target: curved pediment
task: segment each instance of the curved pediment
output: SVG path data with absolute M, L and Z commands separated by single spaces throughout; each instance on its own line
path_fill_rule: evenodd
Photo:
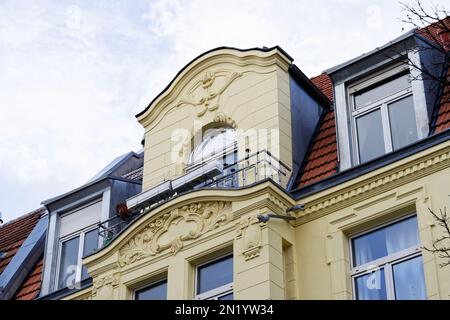
M 146 128 L 155 125 L 166 113 L 175 108 L 185 105 L 194 107 L 199 118 L 207 112 L 219 109 L 220 99 L 222 94 L 232 82 L 244 76 L 246 72 L 254 71 L 261 73 L 270 72 L 276 66 L 286 71 L 293 59 L 277 46 L 266 50 L 258 48 L 245 50 L 223 47 L 206 52 L 194 59 L 181 70 L 170 83 L 143 111 L 136 115 L 139 122 Z
M 83 263 L 89 268 L 90 275 L 94 276 L 111 268 L 122 268 L 137 264 L 138 261 L 152 259 L 168 255 L 175 255 L 181 250 L 208 234 L 219 233 L 234 227 L 238 218 L 247 213 L 268 206 L 274 213 L 282 213 L 294 203 L 291 198 L 269 182 L 261 184 L 239 190 L 200 190 L 179 197 L 149 212 L 145 213 L 108 245 L 96 253 L 83 259 Z M 91 269 L 95 264 L 95 270 Z
M 193 240 L 198 238 L 205 233 L 226 224 L 232 220 L 231 203 L 223 201 L 207 201 L 193 203 L 174 209 L 151 221 L 139 232 L 124 244 L 119 251 L 119 265 L 124 266 L 135 262 L 144 258 L 153 256 L 168 249 L 174 254 L 181 250 L 186 241 Z

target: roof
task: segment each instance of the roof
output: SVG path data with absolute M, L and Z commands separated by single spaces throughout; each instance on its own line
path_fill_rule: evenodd
M 32 300 L 38 297 L 41 287 L 42 283 L 43 261 L 43 257 L 41 257 L 30 273 L 20 287 L 20 289 L 15 293 L 14 299 L 19 300 Z
M 88 181 L 88 183 L 94 181 L 95 181 L 107 176 L 111 176 L 118 175 L 122 166 L 126 164 L 126 163 L 130 158 L 134 158 L 141 159 L 143 156 L 143 151 L 136 153 L 132 151 L 131 151 L 117 157 L 113 160 L 100 171 L 93 177 Z M 133 166 L 132 169 L 134 169 Z
M 297 186 L 301 187 L 323 179 L 336 173 L 338 166 L 335 115 L 333 108 L 324 111 L 314 134 L 301 170 Z M 333 100 L 333 91 L 331 79 L 326 73 L 320 75 L 310 79 L 326 96 L 332 102 Z
M 439 36 L 439 31 L 443 28 L 449 29 L 450 27 L 450 18 L 448 15 L 448 17 L 422 28 L 416 29 L 415 33 L 436 44 L 441 47 L 443 45 L 441 40 Z
M 141 167 L 123 175 L 122 174 L 122 178 L 128 179 L 131 180 L 142 181 L 143 173 L 143 167 Z
M 331 74 L 332 73 L 348 66 L 379 52 L 381 50 L 383 50 L 408 38 L 416 34 L 416 30 L 414 29 L 409 31 L 381 46 L 366 53 L 364 53 L 359 56 L 344 62 L 338 65 L 325 70 L 323 73 Z
M 303 187 L 320 181 L 337 173 L 338 171 L 338 158 L 335 113 L 334 109 L 324 110 L 324 111 L 319 121 L 309 147 L 304 161 L 298 174 L 294 189 Z M 447 80 L 444 87 L 440 89 L 440 93 L 436 105 L 430 129 L 430 135 L 437 134 L 450 128 L 450 88 Z M 333 85 L 331 79 L 328 74 L 325 72 L 310 79 L 324 94 L 333 103 Z M 434 42 L 439 40 L 437 26 L 443 22 L 438 22 L 425 28 L 414 30 L 420 35 Z M 447 72 L 447 79 L 450 80 L 450 62 L 444 68 Z M 448 25 L 450 24 L 450 16 L 442 20 Z M 337 67 L 328 70 L 334 70 L 343 65 Z M 442 43 L 437 44 L 442 47 Z
M 450 63 L 447 68 L 447 84 L 441 90 L 441 95 L 439 103 L 435 113 L 434 118 L 432 124 L 432 131 L 435 133 L 439 133 L 450 128 L 450 87 L 448 84 L 450 80 Z
M 139 151 L 138 154 L 132 151 L 116 158 L 111 162 L 96 175 L 84 184 L 67 192 L 41 202 L 41 204 L 47 207 L 61 199 L 66 198 L 88 188 L 99 184 L 107 180 L 121 180 L 126 182 L 138 184 L 140 183 L 140 179 L 136 178 L 135 179 L 127 178 L 127 174 L 136 170 L 143 166 L 143 151 Z
M 289 60 L 292 62 L 294 59 L 283 49 L 279 46 L 274 46 L 269 48 L 267 47 L 257 47 L 245 49 L 235 48 L 236 47 L 220 46 L 222 47 L 217 47 L 202 53 L 193 59 L 188 63 L 181 69 L 179 71 L 167 86 L 152 100 L 146 108 L 134 116 L 138 118 L 147 112 L 154 102 L 159 98 L 166 92 L 168 91 L 171 86 L 175 81 L 183 72 L 185 70 L 192 64 L 204 56 L 212 52 L 223 50 L 235 50 L 241 52 L 247 52 L 255 50 L 262 52 L 269 52 L 273 50 L 277 50 Z
M 45 213 L 45 208 L 40 208 L 11 221 L 0 226 L 0 252 L 4 253 L 4 256 L 0 260 L 0 274 L 3 272 L 16 254 L 39 221 L 43 213 Z M 18 294 L 22 291 L 27 293 L 20 296 L 24 299 L 33 299 L 38 295 L 40 288 L 40 284 L 42 272 L 42 268 L 38 268 L 39 262 L 38 262 L 33 271 L 29 274 L 24 282 L 19 289 Z M 32 288 L 28 285 L 32 283 Z

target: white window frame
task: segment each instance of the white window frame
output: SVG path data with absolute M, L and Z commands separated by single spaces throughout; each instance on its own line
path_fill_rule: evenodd
M 56 268 L 56 274 L 54 290 L 58 290 L 62 289 L 66 287 L 59 288 L 59 284 L 60 278 L 59 280 L 61 270 L 60 269 L 61 262 L 62 244 L 67 241 L 80 237 L 78 249 L 77 263 L 77 267 L 75 277 L 75 283 L 80 283 L 82 274 L 82 263 L 84 244 L 85 234 L 98 228 L 98 224 L 94 224 L 85 228 L 81 230 L 65 236 L 58 239 L 58 251 Z M 100 242 L 101 238 L 99 235 L 99 248 L 100 246 Z
M 422 256 L 421 248 L 420 244 L 381 258 L 369 262 L 355 267 L 354 255 L 353 244 L 352 246 L 353 239 L 383 228 L 400 222 L 417 215 L 416 213 L 413 213 L 385 223 L 365 231 L 349 237 L 349 244 L 351 267 L 350 273 L 352 285 L 352 291 L 353 299 L 356 300 L 356 279 L 357 277 L 369 274 L 376 270 L 379 270 L 383 268 L 385 278 L 386 294 L 388 300 L 395 300 L 395 292 L 392 266 L 407 260 Z
M 235 162 L 237 162 L 237 140 L 233 144 L 227 147 L 219 152 L 209 156 L 210 157 L 203 158 L 199 161 L 197 161 L 190 163 L 189 160 L 186 167 L 186 171 L 188 172 L 193 170 L 204 165 L 204 164 L 209 162 L 215 159 L 225 159 L 229 155 L 235 153 Z M 204 140 L 213 134 L 213 131 L 203 136 L 201 141 L 194 147 L 189 156 L 189 157 L 203 144 Z M 211 128 L 211 130 L 225 130 L 223 131 L 229 130 L 233 130 L 237 134 L 235 129 L 230 127 L 220 127 L 216 128 Z
M 194 284 L 195 296 L 195 300 L 217 300 L 221 297 L 225 296 L 233 292 L 233 282 L 229 283 L 217 288 L 208 291 L 200 294 L 197 293 L 198 287 L 198 280 L 199 268 L 205 265 L 210 264 L 227 257 L 232 257 L 234 263 L 234 257 L 232 253 L 228 253 L 207 261 L 207 262 L 202 263 L 195 266 L 195 279 Z
M 168 278 L 166 277 L 163 278 L 160 278 L 151 282 L 133 289 L 132 298 L 134 300 L 136 300 L 136 292 L 147 288 L 150 287 L 155 286 L 165 281 L 168 287 Z M 167 299 L 167 290 L 166 292 L 166 301 Z
M 353 144 L 353 157 L 355 160 L 355 164 L 361 164 L 358 135 L 357 130 L 357 118 L 358 118 L 376 110 L 380 110 L 384 142 L 385 150 L 384 154 L 394 151 L 392 139 L 392 132 L 390 124 L 388 105 L 407 97 L 412 96 L 413 98 L 413 92 L 411 84 L 406 88 L 382 99 L 380 99 L 362 107 L 357 109 L 355 105 L 355 95 L 363 89 L 373 85 L 382 84 L 382 81 L 388 78 L 399 76 L 403 76 L 410 73 L 406 72 L 404 67 L 398 67 L 387 71 L 383 74 L 376 76 L 348 87 L 348 97 L 351 120 L 351 132 Z M 416 109 L 413 104 L 416 121 L 416 127 L 418 139 L 420 139 L 420 134 L 419 121 L 417 121 Z

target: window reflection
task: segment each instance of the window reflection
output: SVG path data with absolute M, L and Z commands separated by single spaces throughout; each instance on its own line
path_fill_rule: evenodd
M 426 299 L 426 294 L 424 277 L 419 275 L 423 275 L 423 263 L 422 258 L 423 257 L 419 256 L 412 259 L 407 260 L 394 265 L 393 270 L 395 293 L 396 299 L 403 300 L 411 300 Z
M 135 299 L 138 300 L 166 300 L 167 298 L 167 280 L 163 280 L 156 283 L 142 289 L 136 291 L 135 294 Z
M 354 287 L 354 295 L 356 299 L 366 300 L 403 299 L 425 299 L 426 295 L 422 256 L 420 254 L 420 242 L 416 215 L 407 218 L 356 237 L 351 240 L 352 250 L 352 275 Z
M 203 138 L 202 142 L 197 146 L 195 148 L 191 154 L 188 162 L 190 165 L 199 163 L 206 159 L 210 158 L 212 156 L 219 155 L 229 148 L 233 146 L 236 142 L 236 133 L 234 129 L 218 128 L 220 129 L 210 129 L 205 132 Z

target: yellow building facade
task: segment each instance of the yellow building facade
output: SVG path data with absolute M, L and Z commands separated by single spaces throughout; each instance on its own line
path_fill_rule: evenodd
M 372 274 L 373 270 L 360 270 L 352 266 L 352 239 L 363 233 L 415 215 L 420 243 L 405 254 L 406 258 L 422 257 L 426 299 L 448 299 L 450 295 L 450 268 L 439 268 L 440 259 L 426 250 L 443 232 L 429 212 L 448 207 L 450 202 L 450 142 L 443 138 L 393 161 L 304 194 L 296 195 L 288 190 L 289 179 L 295 175 L 295 164 L 293 127 L 297 125 L 292 116 L 292 84 L 289 71 L 293 60 L 282 50 L 276 47 L 268 50 L 241 50 L 221 48 L 203 54 L 183 68 L 170 84 L 137 118 L 145 130 L 145 140 L 142 195 L 170 180 L 173 184 L 190 173 L 190 155 L 209 128 L 229 128 L 238 133 L 236 159 L 245 162 L 246 168 L 233 175 L 234 187 L 221 187 L 218 183 L 178 192 L 149 206 L 140 207 L 141 214 L 108 244 L 94 254 L 84 258 L 83 262 L 92 278 L 92 285 L 71 295 L 65 299 L 134 299 L 137 290 L 165 279 L 167 287 L 167 299 L 202 299 L 198 291 L 198 268 L 208 262 L 232 256 L 232 282 L 229 289 L 235 299 L 354 299 L 356 294 L 354 278 L 361 274 Z M 392 268 L 391 272 L 397 272 L 387 261 L 381 268 Z M 260 156 L 268 161 L 253 160 L 252 155 Z M 275 215 L 266 221 L 260 217 Z

